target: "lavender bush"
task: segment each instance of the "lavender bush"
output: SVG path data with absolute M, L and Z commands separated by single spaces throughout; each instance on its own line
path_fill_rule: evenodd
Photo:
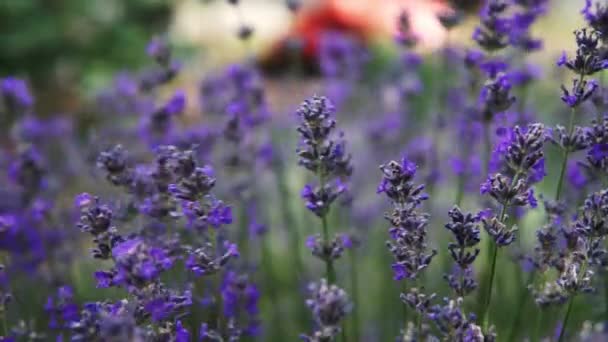
M 93 96 L 82 94 L 81 109 L 67 115 L 38 115 L 48 111 L 25 77 L 0 76 L 0 341 L 336 341 L 603 341 L 608 339 L 608 90 L 604 80 L 608 62 L 608 3 L 591 0 L 580 1 L 583 26 L 562 39 L 564 52 L 543 64 L 544 36 L 534 25 L 559 7 L 547 0 L 482 0 L 478 15 L 471 13 L 471 2 L 452 0 L 436 15 L 446 34 L 436 54 L 421 49 L 411 13 L 403 12 L 395 21 L 394 47 L 375 46 L 354 31 L 333 29 L 322 32 L 315 44 L 291 36 L 286 44 L 290 66 L 284 74 L 269 71 L 253 57 L 256 31 L 241 0 L 225 2 L 239 19 L 234 35 L 250 58 L 203 73 L 194 89 L 181 79 L 190 70 L 167 36 L 152 37 L 145 52 L 149 62 L 139 69 L 120 72 Z M 297 18 L 308 10 L 305 2 L 285 1 L 285 10 Z

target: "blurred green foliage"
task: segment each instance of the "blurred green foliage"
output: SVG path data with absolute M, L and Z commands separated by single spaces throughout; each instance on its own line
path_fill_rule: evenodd
M 0 8 L 0 75 L 17 75 L 27 78 L 35 88 L 41 88 L 46 84 L 50 84 L 61 75 L 67 73 L 77 82 L 81 82 L 92 73 L 107 72 L 136 65 L 146 57 L 142 52 L 151 35 L 164 33 L 169 22 L 171 11 L 171 1 L 163 0 L 1 0 Z

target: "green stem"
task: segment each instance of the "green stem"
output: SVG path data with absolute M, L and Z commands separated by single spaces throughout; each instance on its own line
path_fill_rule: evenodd
M 296 280 L 299 281 L 299 277 L 303 275 L 303 262 L 301 256 L 300 235 L 299 228 L 296 224 L 295 218 L 290 206 L 291 195 L 288 187 L 284 168 L 280 165 L 277 165 L 276 170 L 278 181 L 278 187 L 281 198 L 281 212 L 283 216 L 283 223 L 289 235 L 290 249 L 292 251 L 295 270 Z
M 567 147 L 564 152 L 564 156 L 562 162 L 559 179 L 558 180 L 556 193 L 555 198 L 556 202 L 559 200 L 561 195 L 563 186 L 563 182 L 569 156 L 570 151 Z M 572 108 L 569 121 L 568 130 L 568 137 L 571 138 L 574 127 L 574 120 L 576 112 L 576 108 Z
M 344 323 L 342 328 L 341 331 L 341 338 L 342 342 L 346 342 L 348 341 L 347 336 L 346 328 L 343 326 L 345 325 Z
M 532 339 L 533 342 L 539 342 L 541 339 L 541 331 L 542 331 L 545 324 L 545 316 L 547 315 L 543 315 L 544 311 L 540 310 L 538 315 L 536 317 L 534 330 L 533 334 Z
M 605 301 L 604 316 L 604 320 L 607 321 L 608 321 L 608 272 L 604 272 L 604 296 Z
M 507 341 L 515 341 L 521 329 L 521 325 L 523 322 L 524 315 L 516 314 L 514 322 L 512 327 L 510 333 L 509 337 Z M 526 288 L 520 295 L 517 302 L 515 308 L 523 310 L 530 297 L 530 290 Z M 525 284 L 533 284 L 535 276 L 535 272 L 533 271 L 529 274 L 529 278 Z M 538 312 L 537 317 L 538 318 L 540 317 L 542 312 Z
M 269 235 L 267 234 L 261 241 L 262 264 L 266 274 L 265 278 L 266 280 L 267 288 L 269 292 L 269 296 L 274 306 L 279 306 L 278 289 L 274 286 L 277 282 L 275 275 L 274 268 L 272 262 L 272 256 L 268 246 L 268 241 Z M 273 324 L 276 328 L 272 329 L 274 337 L 278 336 L 280 337 L 284 336 L 283 334 L 283 327 L 281 317 L 281 310 L 274 309 Z
M 331 284 L 335 283 L 336 279 L 334 266 L 332 260 L 327 259 L 326 261 L 325 259 L 326 267 L 326 273 L 327 281 Z M 322 217 L 323 239 L 324 245 L 328 245 L 329 241 L 329 230 L 327 220 L 327 215 L 323 215 Z
M 418 312 L 416 314 L 416 332 L 418 339 L 419 340 L 423 340 L 422 337 L 422 313 Z M 420 289 L 419 282 L 420 282 L 418 278 L 415 278 L 414 287 L 416 287 L 417 288 L 420 293 L 421 291 L 421 287 Z M 406 325 L 406 330 L 407 328 L 407 323 Z
M 359 305 L 358 295 L 359 291 L 358 279 L 355 271 L 357 264 L 356 251 L 351 249 L 350 254 L 350 261 L 351 265 L 350 270 L 351 294 L 353 301 L 357 305 Z M 353 327 L 352 328 L 352 334 L 353 338 L 356 342 L 360 341 L 360 332 L 359 330 L 360 326 L 359 313 L 358 306 L 355 307 L 351 314 Z
M 408 312 L 408 308 L 406 304 L 404 303 L 402 303 L 403 310 L 402 311 L 403 317 L 404 329 L 407 329 L 408 327 L 408 321 L 409 317 Z M 403 293 L 404 295 L 407 294 L 407 286 L 405 282 L 403 282 Z
M 492 252 L 492 259 L 491 264 L 489 281 L 488 285 L 486 289 L 485 301 L 483 311 L 483 330 L 487 332 L 489 325 L 489 310 L 491 302 L 493 284 L 495 276 L 495 269 L 498 251 L 498 246 L 494 242 L 491 246 Z
M 565 334 L 567 325 L 569 320 L 572 309 L 575 296 L 573 295 L 569 298 L 567 309 L 564 317 L 562 321 L 562 325 L 560 333 L 558 340 L 558 342 L 560 342 L 564 341 Z
M 495 277 L 496 264 L 498 252 L 498 247 L 496 243 L 490 242 L 491 254 L 490 272 L 488 285 L 486 289 L 486 294 L 484 298 L 485 302 L 482 310 L 483 324 L 483 330 L 487 333 L 489 326 L 489 310 L 491 303 L 493 287 L 493 284 Z M 508 203 L 504 203 L 498 220 L 502 223 L 504 223 L 508 207 Z M 512 185 L 516 183 L 519 175 L 519 172 L 514 175 L 512 181 Z

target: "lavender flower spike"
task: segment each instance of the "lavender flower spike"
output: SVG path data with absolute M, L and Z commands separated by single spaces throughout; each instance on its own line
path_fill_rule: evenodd
M 345 291 L 335 285 L 330 285 L 324 278 L 318 283 L 312 283 L 309 287 L 311 297 L 305 302 L 313 313 L 313 317 L 317 326 L 316 331 L 310 336 L 302 335 L 301 339 L 306 342 L 325 342 L 332 341 L 338 334 L 341 330 L 341 324 L 346 315 L 351 311 L 352 306 Z
M 393 211 L 385 214 L 385 218 L 391 223 L 392 227 L 389 232 L 392 239 L 387 244 L 396 261 L 392 265 L 396 280 L 417 278 L 419 272 L 426 268 L 436 254 L 435 250 L 428 251 L 426 226 L 428 225 L 428 214 L 416 211 L 420 204 L 427 199 L 428 195 L 424 191 L 424 185 L 416 185 L 413 181 L 416 171 L 416 166 L 405 158 L 400 162 L 393 161 L 380 166 L 384 176 L 378 188 L 378 193 L 385 193 L 393 205 Z

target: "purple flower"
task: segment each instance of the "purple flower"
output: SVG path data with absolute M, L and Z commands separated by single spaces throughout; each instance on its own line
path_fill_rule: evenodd
M 172 115 L 177 115 L 183 112 L 186 105 L 186 94 L 181 90 L 177 90 L 171 98 L 165 105 L 164 110 L 167 114 Z
M 7 113 L 14 116 L 18 114 L 22 114 L 30 108 L 32 107 L 34 101 L 32 96 L 25 81 L 23 80 L 12 77 L 8 77 L 0 80 L 0 104 L 2 104 Z M 0 109 L 2 109 L 1 105 Z
M 506 16 L 508 5 L 505 1 L 500 0 L 498 1 L 491 1 L 486 3 L 481 12 L 481 25 L 475 28 L 472 38 L 484 49 L 488 51 L 493 51 L 503 49 L 508 45 L 509 39 L 509 34 L 513 25 L 511 19 Z
M 601 33 L 602 38 L 608 36 L 608 7 L 605 3 L 603 4 L 599 1 L 585 0 L 585 6 L 581 12 L 589 25 L 595 30 Z
M 189 331 L 183 326 L 182 322 L 178 320 L 176 323 L 175 330 L 175 334 L 176 334 L 175 338 L 175 342 L 190 342 L 191 340 L 191 336 Z
M 223 225 L 231 224 L 233 220 L 232 209 L 230 206 L 226 206 L 221 202 L 217 202 L 209 212 L 208 217 L 208 221 L 215 229 L 219 228 Z
M 159 64 L 166 65 L 169 63 L 171 55 L 171 51 L 169 46 L 166 40 L 159 37 L 155 37 L 149 42 L 147 46 L 146 51 L 148 55 L 156 60 Z
M 321 338 L 321 340 L 331 340 L 341 332 L 341 323 L 347 314 L 351 311 L 352 305 L 349 300 L 347 293 L 342 289 L 334 285 L 327 284 L 327 280 L 323 279 L 318 283 L 313 283 L 309 285 L 310 297 L 306 302 L 313 315 L 314 320 L 317 324 L 317 329 L 312 336 L 300 336 L 307 342 L 317 341 L 313 338 Z

